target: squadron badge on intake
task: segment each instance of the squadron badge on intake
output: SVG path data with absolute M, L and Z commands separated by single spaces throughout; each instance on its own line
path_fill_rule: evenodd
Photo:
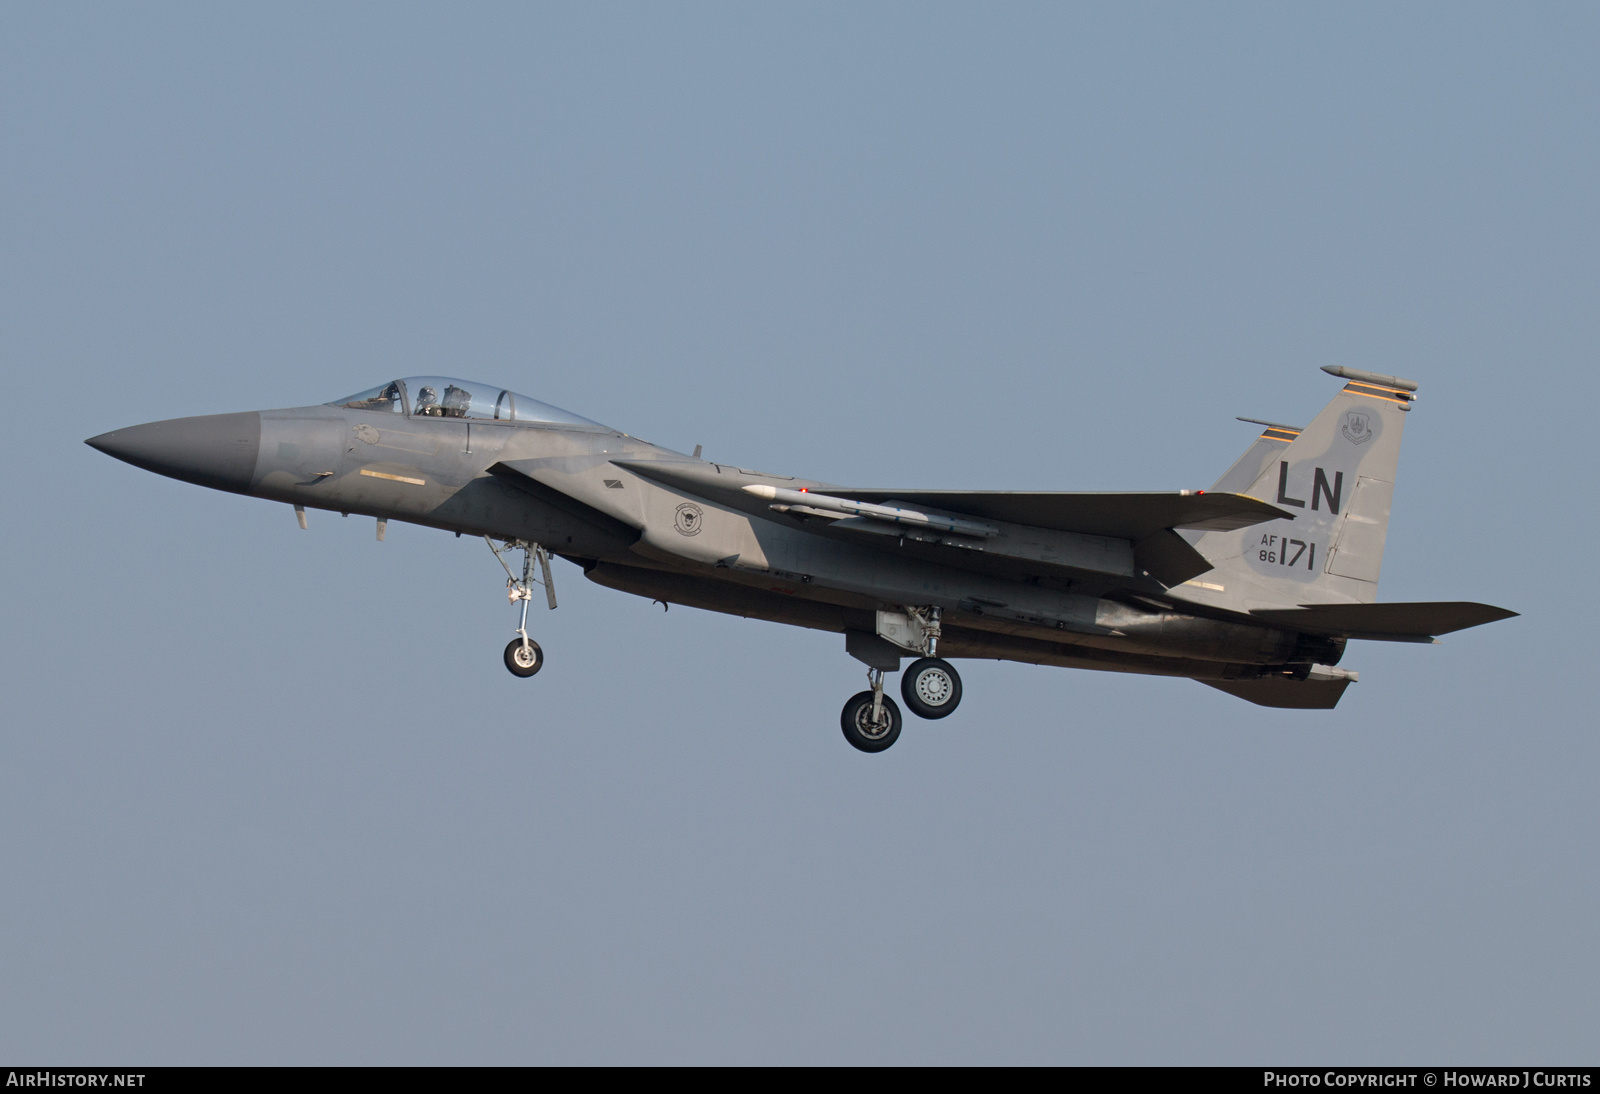
M 702 527 L 703 511 L 700 506 L 692 503 L 684 503 L 677 506 L 674 523 L 676 531 L 685 536 L 696 536 Z

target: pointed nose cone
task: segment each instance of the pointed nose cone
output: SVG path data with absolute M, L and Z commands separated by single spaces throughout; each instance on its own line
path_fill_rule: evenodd
M 85 441 L 91 447 L 138 467 L 181 480 L 233 492 L 248 492 L 254 474 L 260 445 L 260 414 L 253 412 L 172 419 L 138 425 L 102 434 Z

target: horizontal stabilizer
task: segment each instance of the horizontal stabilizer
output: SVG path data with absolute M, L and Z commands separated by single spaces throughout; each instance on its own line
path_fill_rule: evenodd
M 1389 603 L 1304 605 L 1295 609 L 1256 610 L 1250 613 L 1252 617 L 1310 632 L 1347 637 L 1387 640 L 1422 640 L 1515 616 L 1519 613 L 1488 605 L 1469 602 Z
M 1228 493 L 1188 492 L 1094 493 L 1048 492 L 955 491 L 831 488 L 827 492 L 866 502 L 897 502 L 1017 524 L 1140 542 L 1165 529 L 1232 530 L 1275 519 L 1293 518 L 1293 514 L 1249 496 Z
M 1354 676 L 1320 677 L 1314 676 L 1303 681 L 1285 677 L 1238 681 L 1228 681 L 1201 679 L 1202 683 L 1259 706 L 1284 709 L 1334 709 Z
M 1170 530 L 1162 530 L 1135 545 L 1134 556 L 1138 569 L 1154 577 L 1169 588 L 1179 585 L 1212 569 L 1211 564 L 1176 533 Z

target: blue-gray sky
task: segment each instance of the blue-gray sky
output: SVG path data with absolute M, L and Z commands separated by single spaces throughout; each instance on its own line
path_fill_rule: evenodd
M 1592 1062 L 1600 1005 L 1594 413 L 1600 259 L 1600 14 L 1593 5 L 917 5 L 9 5 L 0 11 L 0 368 L 5 390 L 0 679 L 0 1056 L 32 1062 Z M 1344 661 L 1362 675 L 1335 712 L 1264 711 L 1191 682 L 973 662 L 957 717 L 912 725 L 889 754 L 859 755 L 840 738 L 837 709 L 863 678 L 837 637 L 647 604 L 556 570 L 562 607 L 537 619 L 548 666 L 522 682 L 499 663 L 512 625 L 499 569 L 480 542 L 317 512 L 303 534 L 287 508 L 156 478 L 83 447 L 84 436 L 155 418 L 321 402 L 401 375 L 432 371 L 494 381 L 677 449 L 830 481 L 1047 490 L 1205 487 L 1253 438 L 1233 414 L 1304 424 L 1334 392 L 1326 363 L 1417 378 L 1380 595 L 1389 600 L 1475 599 L 1525 613 L 1431 647 L 1356 643 Z

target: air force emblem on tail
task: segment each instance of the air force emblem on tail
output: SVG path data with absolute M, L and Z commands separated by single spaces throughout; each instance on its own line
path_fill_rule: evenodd
M 1343 416 L 1340 432 L 1351 444 L 1359 446 L 1367 442 L 1375 435 L 1371 414 L 1363 410 L 1349 410 Z

